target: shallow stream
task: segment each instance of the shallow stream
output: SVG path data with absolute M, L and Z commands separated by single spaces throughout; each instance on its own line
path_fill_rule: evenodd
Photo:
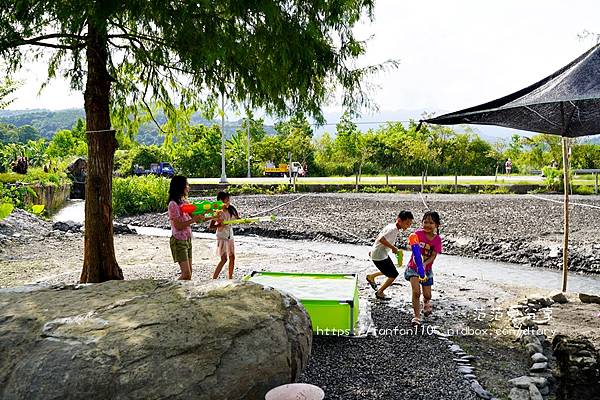
M 440 274 L 452 274 L 460 277 L 464 277 L 465 281 L 476 280 L 527 288 L 536 288 L 552 290 L 561 290 L 562 272 L 555 270 L 535 268 L 522 264 L 512 264 L 493 261 L 446 255 L 441 254 L 436 260 L 434 269 Z M 308 259 L 313 255 L 317 258 L 325 256 L 333 258 L 353 259 L 365 267 L 360 271 L 343 271 L 348 273 L 365 271 L 371 267 L 368 256 L 369 246 L 300 240 L 293 240 L 237 235 L 235 244 L 254 251 L 274 256 L 282 256 L 282 248 L 291 253 L 306 253 Z M 600 295 L 600 276 L 594 276 L 572 273 L 568 277 L 568 291 Z M 84 217 L 84 201 L 78 200 L 72 200 L 52 217 L 54 221 L 71 221 L 83 223 Z M 145 227 L 135 227 L 136 231 L 141 235 L 170 236 L 170 230 Z M 194 233 L 195 237 L 212 239 L 215 235 L 204 233 Z M 404 260 L 408 260 L 409 253 L 405 251 Z M 310 272 L 314 272 L 314 266 Z

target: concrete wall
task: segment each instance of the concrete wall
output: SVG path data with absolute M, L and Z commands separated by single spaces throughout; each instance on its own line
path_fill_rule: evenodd
M 47 210 L 55 210 L 61 207 L 69 197 L 71 187 L 70 183 L 69 185 L 57 186 L 52 185 L 48 186 L 34 185 L 29 186 L 37 195 L 37 197 L 29 194 L 26 196 L 25 201 L 28 204 L 43 204 Z

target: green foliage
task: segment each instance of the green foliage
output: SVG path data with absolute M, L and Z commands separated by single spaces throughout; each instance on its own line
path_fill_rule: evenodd
M 27 174 L 23 175 L 12 172 L 0 173 L 0 183 L 6 184 L 27 183 L 32 184 L 34 183 L 46 186 L 49 185 L 60 185 L 68 183 L 69 181 L 64 171 L 60 169 L 54 172 L 46 172 L 41 168 L 35 167 L 33 168 L 29 168 Z
M 165 111 L 198 103 L 199 95 L 226 93 L 229 99 L 240 103 L 246 101 L 271 113 L 287 113 L 293 110 L 306 111 L 320 119 L 322 105 L 335 82 L 344 88 L 342 106 L 352 109 L 372 106 L 362 89 L 365 77 L 382 69 L 398 65 L 395 61 L 359 69 L 350 62 L 365 53 L 366 43 L 355 38 L 353 28 L 363 16 L 372 17 L 373 0 L 350 0 L 342 2 L 291 0 L 284 3 L 271 0 L 262 2 L 231 0 L 212 2 L 187 1 L 171 3 L 167 9 L 160 0 L 108 2 L 87 2 L 75 7 L 70 3 L 15 1 L 3 2 L 0 12 L 0 52 L 7 62 L 10 73 L 20 67 L 24 56 L 35 56 L 49 48 L 43 37 L 50 34 L 55 53 L 51 55 L 48 70 L 50 78 L 62 72 L 76 89 L 82 89 L 86 81 L 86 47 L 91 46 L 106 46 L 109 54 L 107 69 L 113 82 L 112 102 L 115 108 L 123 108 L 152 99 Z M 90 31 L 99 33 L 98 43 L 88 37 Z M 175 103 L 170 96 L 174 93 L 177 98 Z
M 261 186 L 249 184 L 244 184 L 242 185 L 232 185 L 228 187 L 227 191 L 232 195 L 238 195 L 261 194 L 280 194 L 289 193 L 293 191 L 293 186 L 285 184 L 281 184 L 271 187 L 265 186 Z
M 18 127 L 13 125 L 8 124 L 0 123 L 0 143 L 24 143 L 30 141 L 34 141 L 40 139 L 41 137 L 37 131 L 31 126 L 27 125 Z
M 215 125 L 208 127 L 202 125 L 198 125 L 189 128 L 173 146 L 172 153 L 173 163 L 177 173 L 185 176 L 198 177 L 212 177 L 220 175 L 221 167 L 221 135 L 219 127 Z
M 439 193 L 443 194 L 454 193 L 454 187 L 451 185 L 438 185 L 434 186 L 429 186 L 424 188 L 424 191 L 430 193 Z M 465 190 L 462 188 L 460 188 L 460 190 Z
M 508 187 L 505 186 L 487 185 L 480 189 L 479 192 L 481 194 L 509 194 L 511 193 Z
M 247 135 L 239 131 L 226 142 L 226 167 L 227 175 L 237 177 L 247 175 Z
M 544 177 L 544 182 L 547 189 L 553 191 L 558 191 L 562 187 L 563 177 L 563 172 L 557 169 L 552 167 L 547 166 L 542 169 Z
M 119 176 L 128 176 L 133 174 L 135 165 L 139 165 L 145 169 L 149 169 L 151 163 L 169 162 L 173 161 L 164 147 L 153 145 L 149 146 L 137 145 L 128 150 L 120 151 L 115 156 L 115 170 L 117 170 Z
M 397 193 L 399 190 L 394 186 L 376 185 L 378 186 L 361 186 L 360 189 L 361 192 L 370 193 Z
M 577 144 L 572 146 L 571 167 L 575 169 L 600 169 L 600 144 Z
M 575 185 L 577 186 L 573 186 L 573 191 L 575 194 L 584 195 L 591 195 L 595 194 L 595 190 L 593 186 L 579 185 Z
M 241 185 L 235 185 L 229 186 L 227 190 L 231 195 L 235 195 L 254 194 L 266 193 L 266 189 L 264 189 L 258 186 L 249 184 L 245 184 Z
M 31 196 L 35 197 L 36 193 L 28 186 L 21 184 L 16 183 L 14 184 L 9 184 L 3 183 L 0 187 L 0 202 L 5 203 L 10 203 L 19 208 L 25 208 L 25 200 L 27 196 Z
M 67 130 L 59 130 L 52 138 L 47 148 L 46 153 L 51 157 L 56 157 L 54 158 L 69 156 L 87 156 L 87 144 L 85 140 L 81 138 L 77 131 Z
M 12 203 L 4 203 L 0 204 L 0 220 L 4 219 L 5 218 L 13 212 L 14 206 Z
M 33 205 L 32 204 L 31 209 L 33 213 L 38 215 L 43 213 L 45 208 L 45 206 L 43 205 Z
M 364 144 L 363 134 L 351 120 L 350 114 L 344 113 L 341 118 L 340 122 L 336 126 L 337 135 L 335 141 L 334 161 L 341 165 L 345 166 L 349 172 L 358 174 L 361 165 L 365 157 L 363 144 Z
M 67 109 L 65 110 L 52 111 L 46 110 L 16 111 L 11 113 L 3 112 L 6 115 L 0 118 L 0 135 L 1 133 L 3 124 L 19 128 L 26 126 L 30 126 L 35 132 L 36 137 L 30 140 L 36 140 L 40 137 L 47 139 L 51 139 L 54 134 L 60 130 L 71 129 L 74 123 L 79 119 L 84 118 L 84 113 L 83 109 Z M 22 142 L 29 139 L 21 139 Z
M 113 208 L 114 214 L 119 216 L 140 214 L 150 212 L 160 212 L 166 210 L 168 196 L 169 184 L 169 180 L 165 178 L 153 176 L 144 176 L 142 177 L 114 178 L 113 182 Z

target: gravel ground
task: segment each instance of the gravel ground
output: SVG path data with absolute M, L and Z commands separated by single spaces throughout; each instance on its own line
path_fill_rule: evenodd
M 279 219 L 274 223 L 251 225 L 235 228 L 238 233 L 291 239 L 329 241 L 370 245 L 381 228 L 387 223 L 393 221 L 399 210 L 404 209 L 411 210 L 416 218 L 414 227 L 419 226 L 422 214 L 428 208 L 439 212 L 442 220 L 441 233 L 446 254 L 508 262 L 529 264 L 536 267 L 562 268 L 563 207 L 560 196 L 542 196 L 553 201 L 547 201 L 528 195 L 454 195 L 430 194 L 421 196 L 417 194 L 346 194 L 275 195 L 236 196 L 231 200 L 243 216 L 274 213 Z M 600 274 L 600 196 L 572 196 L 572 202 L 592 205 L 593 207 L 571 206 L 570 248 L 570 270 Z M 121 219 L 122 223 L 169 228 L 165 214 L 147 214 L 142 216 Z M 205 226 L 199 226 L 198 230 L 206 230 Z
M 322 336 L 313 337 L 313 349 L 309 364 L 299 381 L 320 386 L 326 393 L 326 399 L 442 399 L 447 400 L 478 399 L 457 369 L 456 365 L 452 360 L 453 356 L 445 344 L 434 335 L 404 333 L 392 334 L 394 328 L 410 330 L 410 316 L 390 307 L 379 305 L 372 308 L 373 319 L 379 330 L 390 329 L 390 334 L 357 339 Z

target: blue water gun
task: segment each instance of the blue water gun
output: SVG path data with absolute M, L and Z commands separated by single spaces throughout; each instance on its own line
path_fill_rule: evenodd
M 423 283 L 429 279 L 425 275 L 425 271 L 422 258 L 421 249 L 418 236 L 416 233 L 412 233 L 408 238 L 411 249 L 412 250 L 413 258 L 417 267 L 417 272 L 419 276 L 419 282 Z

